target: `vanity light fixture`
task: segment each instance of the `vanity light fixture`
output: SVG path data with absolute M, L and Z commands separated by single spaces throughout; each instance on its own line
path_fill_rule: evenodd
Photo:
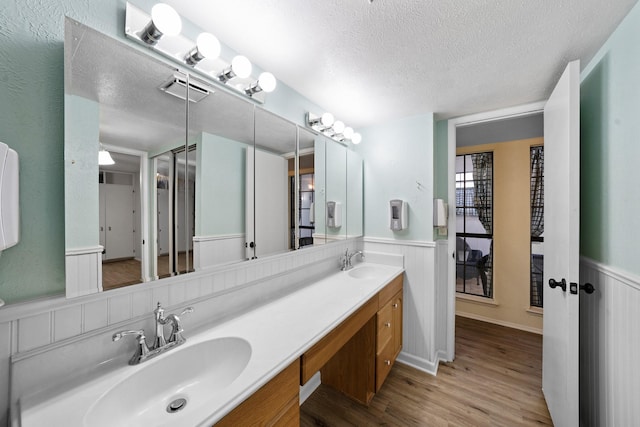
M 182 22 L 178 13 L 170 5 L 163 3 L 158 3 L 152 7 L 151 14 L 151 19 L 139 34 L 140 39 L 145 43 L 152 46 L 157 44 L 160 39 L 163 35 L 174 36 L 178 35 L 182 28 Z
M 307 113 L 307 125 L 312 128 L 318 130 L 323 131 L 330 128 L 333 124 L 335 120 L 333 115 L 329 112 L 325 112 L 322 116 L 317 116 L 311 113 Z
M 359 144 L 361 141 L 361 135 L 355 132 L 353 128 L 347 126 L 341 121 L 335 121 L 334 116 L 330 113 L 327 112 L 319 116 L 309 112 L 306 115 L 306 126 L 339 142 L 346 144 L 350 141 L 355 144 Z
M 207 32 L 203 32 L 197 37 L 195 46 L 188 52 L 184 58 L 185 63 L 191 66 L 197 65 L 197 63 L 206 58 L 215 59 L 220 55 L 221 49 L 220 43 L 215 36 Z
M 342 135 L 345 129 L 345 125 L 344 122 L 340 121 L 336 121 L 333 125 L 332 128 L 335 134 L 335 136 L 339 136 Z
M 250 61 L 244 56 L 240 55 L 234 57 L 231 63 L 231 65 L 218 74 L 218 78 L 222 83 L 226 83 L 233 78 L 237 77 L 240 78 L 246 78 L 250 76 L 252 70 L 252 66 Z
M 258 103 L 264 103 L 268 93 L 276 90 L 277 82 L 273 74 L 265 72 L 252 74 L 252 64 L 246 56 L 238 55 L 231 60 L 220 56 L 222 51 L 221 43 L 214 35 L 200 29 L 192 23 L 184 21 L 174 8 L 165 3 L 155 4 L 149 12 L 139 8 L 127 1 L 125 15 L 125 35 L 132 40 L 162 55 L 169 60 L 191 69 L 189 75 L 197 75 L 205 81 L 207 86 L 212 84 L 223 86 L 227 89 L 247 97 Z M 196 30 L 198 35 L 195 41 L 182 34 L 183 25 Z M 174 89 L 182 93 L 185 89 L 165 87 L 167 93 Z M 206 96 L 207 91 L 193 95 L 197 97 Z
M 347 140 L 351 140 L 353 136 L 354 132 L 353 128 L 349 127 L 345 127 L 345 128 L 342 133 L 345 139 Z
M 259 77 L 258 80 L 253 83 L 247 88 L 245 90 L 246 94 L 251 97 L 256 93 L 263 91 L 267 93 L 273 92 L 276 88 L 277 82 L 273 74 L 266 72 L 262 72 Z
M 115 164 L 115 162 L 108 151 L 100 144 L 100 148 L 98 158 L 98 164 L 101 166 L 111 165 Z

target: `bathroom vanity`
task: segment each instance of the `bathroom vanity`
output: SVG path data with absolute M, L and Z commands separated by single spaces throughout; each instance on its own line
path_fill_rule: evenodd
M 45 391 L 20 397 L 17 424 L 25 427 L 36 425 L 98 426 L 107 425 L 240 425 L 248 423 L 262 425 L 299 425 L 299 387 L 321 370 L 322 382 L 367 405 L 384 381 L 402 345 L 402 304 L 403 268 L 401 262 L 394 265 L 360 263 L 350 271 L 338 272 L 228 320 L 185 331 L 187 342 L 177 348 L 141 364 L 130 366 L 121 361 L 115 365 L 98 367 L 93 371 L 63 385 L 53 384 Z

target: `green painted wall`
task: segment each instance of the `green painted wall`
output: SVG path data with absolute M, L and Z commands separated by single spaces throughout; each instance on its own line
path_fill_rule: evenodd
M 0 257 L 0 298 L 11 303 L 64 292 L 65 215 L 64 210 L 64 21 L 65 15 L 147 53 L 152 54 L 124 37 L 125 0 L 88 1 L 84 0 L 23 0 L 3 2 L 0 13 L 0 140 L 16 150 L 20 157 L 20 176 L 21 240 L 16 246 L 4 251 Z M 280 82 L 277 89 L 269 98 L 264 107 L 298 123 L 302 123 L 306 111 L 325 111 Z M 136 0 L 134 4 L 148 11 L 156 1 Z M 195 39 L 195 32 L 187 21 L 183 27 L 186 34 Z M 223 57 L 231 57 L 232 51 L 223 45 Z
M 240 234 L 245 232 L 245 205 L 246 155 L 247 145 L 233 140 L 214 135 L 202 133 L 202 141 L 198 146 L 198 157 L 196 173 L 196 236 L 206 236 Z
M 401 240 L 432 241 L 433 237 L 432 225 L 433 195 L 433 149 L 434 127 L 433 113 L 405 118 L 361 130 L 363 141 L 355 150 L 363 156 L 364 162 L 365 236 Z M 390 199 L 401 199 L 409 202 L 409 228 L 400 232 L 392 232 L 389 227 L 389 203 Z
M 435 123 L 434 130 L 434 198 L 444 199 L 448 204 L 448 120 L 440 120 Z M 447 239 L 447 235 L 439 236 L 436 229 L 434 229 L 434 240 L 443 239 Z
M 638 260 L 638 245 L 635 237 L 640 229 L 640 194 L 636 181 L 636 172 L 640 155 L 640 73 L 640 5 L 636 5 L 589 64 L 584 69 L 581 75 L 581 204 L 580 250 L 582 255 L 603 263 L 639 275 L 640 271 Z
M 65 233 L 66 249 L 75 249 L 99 245 L 99 201 L 98 180 L 99 166 L 97 160 L 99 148 L 99 130 L 100 108 L 97 102 L 73 95 L 65 95 L 65 129 L 66 137 L 64 155 L 64 162 L 65 174 L 64 187 L 65 205 L 76 207 L 66 211 L 65 220 Z

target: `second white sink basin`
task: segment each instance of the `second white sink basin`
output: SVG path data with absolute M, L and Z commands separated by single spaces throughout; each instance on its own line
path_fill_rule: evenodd
M 209 402 L 212 394 L 228 386 L 243 372 L 251 357 L 251 346 L 245 339 L 234 337 L 223 337 L 172 350 L 160 357 L 132 368 L 138 370 L 106 392 L 93 404 L 84 417 L 84 426 L 132 426 L 147 425 L 152 426 L 179 425 L 190 412 Z
M 356 267 L 351 270 L 349 270 L 347 274 L 352 277 L 358 279 L 370 279 L 374 278 L 379 277 L 384 274 L 385 270 L 380 267 L 372 265 L 363 265 Z

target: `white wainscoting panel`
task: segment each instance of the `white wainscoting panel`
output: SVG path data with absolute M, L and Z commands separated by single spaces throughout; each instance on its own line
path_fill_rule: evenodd
M 596 290 L 592 295 L 580 292 L 580 425 L 591 426 L 640 426 L 640 364 L 638 360 L 640 356 L 640 278 L 588 259 L 582 258 L 580 269 L 580 283 L 592 283 Z
M 435 272 L 435 243 L 372 238 L 364 238 L 364 250 L 365 254 L 370 251 L 404 255 L 405 271 L 403 312 L 403 349 L 397 360 L 432 374 L 436 374 L 438 361 L 435 340 L 436 335 L 435 294 L 434 276 Z
M 232 235 L 204 236 L 194 236 L 193 241 L 194 269 L 198 270 L 209 267 L 214 265 L 225 264 L 241 261 L 246 258 L 245 246 L 246 240 L 244 234 L 236 234 Z
M 102 246 L 91 247 L 67 250 L 65 255 L 66 297 L 71 298 L 86 295 L 102 291 Z

